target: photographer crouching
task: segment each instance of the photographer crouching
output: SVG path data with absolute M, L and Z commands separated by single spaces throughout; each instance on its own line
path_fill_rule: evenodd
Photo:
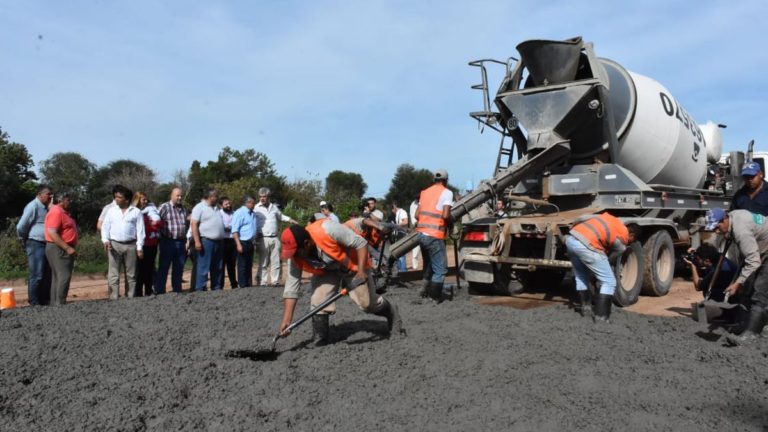
M 737 269 L 736 265 L 728 258 L 724 258 L 719 274 L 710 290 L 712 279 L 715 275 L 715 270 L 718 262 L 722 254 L 718 250 L 715 246 L 707 243 L 703 243 L 696 249 L 691 248 L 683 259 L 684 262 L 689 265 L 691 271 L 694 287 L 697 291 L 701 291 L 705 299 L 721 302 L 725 300 L 725 291 L 732 281 L 736 273 Z

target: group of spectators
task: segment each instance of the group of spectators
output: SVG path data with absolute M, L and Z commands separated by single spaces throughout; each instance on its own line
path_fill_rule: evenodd
M 202 200 L 189 211 L 183 204 L 183 191 L 179 188 L 172 189 L 169 200 L 156 207 L 142 191 L 133 192 L 120 184 L 112 188 L 113 200 L 103 208 L 96 227 L 108 258 L 108 295 L 114 300 L 120 297 L 120 280 L 124 274 L 124 297 L 133 297 L 165 293 L 169 271 L 171 275 L 171 291 L 180 292 L 182 288 L 182 276 L 188 257 L 193 262 L 190 288 L 198 291 L 223 289 L 226 275 L 232 288 L 258 286 L 280 286 L 281 273 L 279 228 L 282 222 L 297 224 L 295 220 L 283 214 L 276 204 L 270 202 L 270 189 L 259 188 L 258 197 L 246 196 L 237 210 L 233 212 L 233 202 L 213 189 L 206 191 Z M 67 193 L 54 195 L 50 186 L 40 185 L 35 198 L 26 207 L 16 227 L 18 236 L 27 254 L 29 267 L 28 300 L 31 305 L 65 304 L 77 252 L 78 228 L 69 211 L 71 200 Z M 259 257 L 255 281 L 252 272 L 256 251 Z

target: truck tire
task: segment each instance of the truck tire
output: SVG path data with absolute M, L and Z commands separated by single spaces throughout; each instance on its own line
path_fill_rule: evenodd
M 614 273 L 616 277 L 617 284 L 614 296 L 614 303 L 618 306 L 624 307 L 629 306 L 637 302 L 640 293 L 643 285 L 644 266 L 643 249 L 639 242 L 635 241 L 628 245 L 619 262 L 614 266 Z
M 469 283 L 470 294 L 500 296 L 508 296 L 516 294 L 523 290 L 520 283 L 512 277 L 512 273 L 509 264 L 501 264 L 497 263 L 493 265 L 493 273 L 494 279 L 493 283 L 489 284 L 473 282 Z
M 666 295 L 669 291 L 673 281 L 675 265 L 675 256 L 673 243 L 670 234 L 664 230 L 660 230 L 649 237 L 643 244 L 644 262 L 644 269 L 642 294 L 660 297 Z
M 524 271 L 517 272 L 518 277 L 526 291 L 537 290 L 553 290 L 558 288 L 565 276 L 565 272 L 552 269 L 547 270 L 537 270 L 532 272 Z

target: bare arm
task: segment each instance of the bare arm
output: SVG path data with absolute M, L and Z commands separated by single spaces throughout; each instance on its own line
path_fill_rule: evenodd
M 202 250 L 202 245 L 199 230 L 199 221 L 195 220 L 196 219 L 191 219 L 191 231 L 194 243 L 195 243 L 195 248 L 198 252 Z

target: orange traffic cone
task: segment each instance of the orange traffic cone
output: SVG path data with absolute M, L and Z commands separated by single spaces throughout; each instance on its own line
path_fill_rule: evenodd
M 15 293 L 13 288 L 3 288 L 0 292 L 0 309 L 12 309 L 16 307 Z

